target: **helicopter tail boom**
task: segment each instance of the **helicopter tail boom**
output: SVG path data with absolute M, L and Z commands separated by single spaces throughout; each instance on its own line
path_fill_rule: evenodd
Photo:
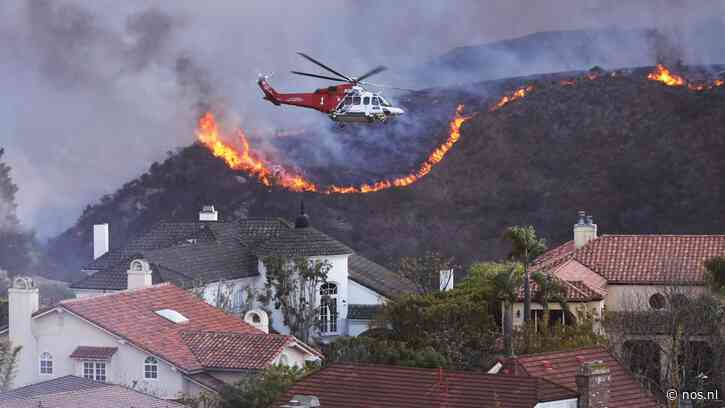
M 278 98 L 279 95 L 272 87 L 267 81 L 267 76 L 260 76 L 258 80 L 258 84 L 262 90 L 265 96 L 263 98 L 267 100 L 278 106 L 282 104 L 281 103 Z

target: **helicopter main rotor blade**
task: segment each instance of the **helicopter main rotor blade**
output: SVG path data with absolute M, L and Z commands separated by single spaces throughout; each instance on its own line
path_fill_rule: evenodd
M 298 53 L 299 55 L 314 63 L 332 73 L 342 78 L 343 78 L 349 82 L 355 82 L 353 79 L 336 71 L 307 55 L 303 53 L 299 52 Z
M 317 78 L 329 80 L 334 81 L 345 82 L 349 82 L 343 79 L 327 76 L 307 73 L 295 71 L 290 71 L 293 73 L 299 75 Z
M 405 88 L 396 87 L 378 84 L 371 83 L 367 82 L 363 82 L 362 85 L 366 85 L 375 87 L 380 88 L 392 89 L 397 90 L 412 92 L 417 92 L 417 90 Z
M 357 82 L 361 82 L 365 79 L 384 71 L 388 68 L 384 66 L 378 66 L 365 74 L 357 78 L 356 79 Z

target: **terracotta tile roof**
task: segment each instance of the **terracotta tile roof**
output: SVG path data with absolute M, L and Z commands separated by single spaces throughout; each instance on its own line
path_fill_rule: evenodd
M 578 367 L 585 362 L 601 360 L 609 367 L 611 376 L 609 408 L 657 408 L 657 403 L 653 396 L 643 390 L 630 372 L 603 347 L 591 347 L 573 350 L 526 355 L 510 358 L 503 361 L 502 374 L 539 378 L 545 378 L 564 387 L 575 390 L 576 386 L 575 378 Z
M 91 297 L 62 301 L 59 306 L 130 342 L 136 346 L 173 364 L 185 372 L 192 372 L 204 369 L 205 356 L 210 354 L 239 352 L 233 342 L 230 349 L 226 349 L 227 344 L 222 342 L 214 344 L 220 349 L 206 350 L 204 356 L 197 356 L 184 339 L 184 332 L 219 332 L 228 334 L 249 335 L 258 336 L 256 344 L 260 349 L 266 346 L 277 351 L 279 347 L 279 336 L 266 334 L 246 323 L 239 318 L 225 313 L 185 290 L 169 284 L 160 284 L 148 288 L 118 292 Z M 154 313 L 163 309 L 173 309 L 189 319 L 188 323 L 176 324 Z M 236 367 L 228 366 L 228 368 L 243 369 L 248 368 L 248 364 L 257 365 L 256 360 L 246 361 L 239 359 Z
M 0 405 L 4 408 L 36 408 L 40 407 L 49 408 L 85 408 L 91 406 L 95 406 L 107 408 L 184 408 L 181 404 L 141 393 L 123 386 L 97 382 L 74 376 L 66 376 L 31 385 L 0 394 Z
M 725 255 L 725 235 L 603 235 L 577 250 L 574 255 L 575 259 L 606 278 L 611 283 L 631 283 L 646 284 L 669 283 L 700 284 L 704 283 L 704 261 L 712 257 Z
M 661 284 L 668 283 L 691 284 L 704 284 L 704 261 L 715 256 L 725 256 L 725 235 L 603 235 L 575 251 L 572 240 L 547 252 L 535 260 L 532 270 L 551 269 L 558 267 L 572 258 L 606 279 L 609 284 Z
M 417 290 L 414 284 L 400 275 L 391 271 L 384 267 L 359 255 L 353 254 L 348 259 L 349 278 L 359 284 L 372 289 L 377 292 L 389 298 L 394 298 L 403 294 L 416 292 Z
M 515 377 L 471 372 L 378 365 L 352 364 L 334 364 L 304 378 L 291 387 L 277 402 L 274 407 L 285 405 L 294 395 L 312 395 L 318 397 L 321 407 L 330 408 L 437 408 L 443 406 L 450 408 L 481 408 L 501 406 L 509 408 L 533 407 L 540 402 L 577 398 L 577 393 L 544 379 Z
M 207 332 L 185 332 L 180 335 L 187 346 L 205 368 L 212 369 L 235 369 L 242 367 L 249 369 L 263 369 L 268 367 L 287 345 L 295 341 L 294 337 L 274 334 L 250 334 Z
M 582 281 L 567 281 L 555 276 L 555 278 L 564 289 L 565 290 L 566 300 L 572 302 L 584 302 L 600 300 L 604 299 L 602 293 L 590 287 Z M 532 296 L 532 301 L 535 303 L 539 289 L 537 284 L 534 280 L 530 280 L 530 288 Z M 518 301 L 523 301 L 524 296 L 523 286 L 518 289 Z
M 76 359 L 107 360 L 108 360 L 115 354 L 118 349 L 117 347 L 104 347 L 82 346 L 78 346 L 69 357 Z

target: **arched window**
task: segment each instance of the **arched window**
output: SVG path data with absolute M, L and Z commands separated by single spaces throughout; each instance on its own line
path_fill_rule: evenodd
M 53 358 L 51 354 L 47 352 L 43 352 L 40 357 L 40 375 L 53 375 Z
M 158 379 L 158 360 L 153 357 L 147 357 L 144 362 L 144 378 L 154 380 Z
M 338 315 L 337 310 L 337 285 L 329 282 L 322 285 L 320 289 L 321 302 L 320 303 L 320 329 L 322 333 L 337 333 L 337 319 Z

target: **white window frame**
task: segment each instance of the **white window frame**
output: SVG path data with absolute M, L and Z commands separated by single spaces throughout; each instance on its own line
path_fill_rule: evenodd
M 82 377 L 94 381 L 104 383 L 108 383 L 108 361 L 104 360 L 81 360 L 82 373 Z M 91 377 L 86 376 L 86 364 L 90 364 Z M 99 372 L 101 368 L 103 371 L 103 379 L 101 380 L 98 378 L 100 377 Z
M 44 376 L 52 376 L 54 367 L 53 366 L 53 358 L 52 354 L 46 351 L 41 354 L 39 360 L 39 375 Z M 45 362 L 45 367 L 43 366 Z
M 324 282 L 320 288 L 320 311 L 319 315 L 320 321 L 320 330 L 322 334 L 337 334 L 339 329 L 338 325 L 339 311 L 338 304 L 338 299 L 339 285 L 334 282 Z M 331 299 L 330 305 L 333 301 L 335 305 L 334 317 L 332 312 L 327 305 L 323 304 L 323 291 L 329 292 L 329 289 L 325 287 L 329 285 L 334 286 L 334 294 L 326 293 Z
M 151 381 L 159 381 L 159 359 L 153 356 L 148 356 L 144 359 L 143 366 L 143 376 L 144 380 Z M 156 377 L 146 377 L 147 371 L 147 366 L 156 368 L 155 371 Z M 148 361 L 153 359 L 153 363 Z M 150 372 L 154 370 L 148 371 Z

